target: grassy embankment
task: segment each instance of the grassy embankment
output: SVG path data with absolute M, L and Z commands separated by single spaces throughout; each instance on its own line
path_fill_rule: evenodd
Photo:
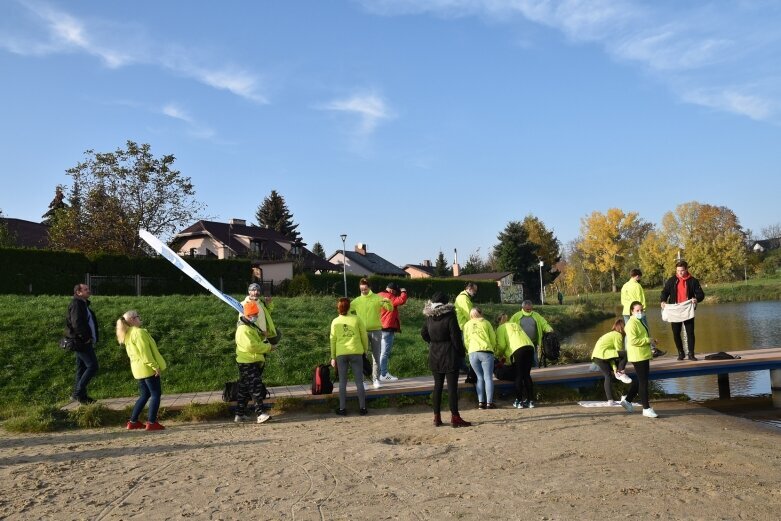
M 781 300 L 781 277 L 772 277 L 770 278 L 760 278 L 730 283 L 704 284 L 703 289 L 706 295 L 705 304 L 714 304 L 732 302 L 743 302 L 773 300 Z M 570 303 L 586 304 L 612 313 L 620 310 L 620 297 L 618 293 L 603 293 L 585 294 L 575 297 L 565 297 L 565 304 Z M 658 303 L 660 299 L 661 288 L 645 288 L 647 303 Z
M 101 339 L 97 349 L 100 367 L 99 373 L 90 386 L 90 394 L 96 398 L 131 396 L 137 394 L 137 386 L 130 373 L 127 357 L 115 340 L 114 322 L 126 310 L 136 308 L 170 366 L 164 377 L 164 394 L 221 389 L 225 381 L 236 379 L 234 334 L 237 315 L 212 296 L 170 296 L 165 297 L 94 297 L 93 307 L 99 319 Z M 63 331 L 63 317 L 70 298 L 58 296 L 0 296 L 0 397 L 0 420 L 13 415 L 30 403 L 52 406 L 66 402 L 72 386 L 74 355 L 60 351 L 56 344 Z M 270 357 L 264 377 L 268 385 L 309 384 L 314 364 L 327 362 L 329 355 L 329 323 L 336 315 L 334 298 L 328 297 L 275 298 L 274 320 L 283 332 L 283 339 L 278 350 Z M 426 374 L 426 347 L 418 334 L 422 323 L 422 301 L 412 299 L 400 309 L 403 332 L 397 336 L 391 366 L 393 373 L 403 377 Z M 560 334 L 565 335 L 606 318 L 606 312 L 587 305 L 544 306 L 543 313 Z M 492 319 L 501 311 L 512 313 L 519 308 L 515 305 L 485 304 L 483 308 L 487 318 Z M 579 358 L 578 353 L 565 353 L 564 362 Z

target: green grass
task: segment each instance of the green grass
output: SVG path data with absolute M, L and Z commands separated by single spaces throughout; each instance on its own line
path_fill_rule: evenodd
M 138 383 L 132 378 L 126 353 L 117 343 L 114 332 L 116 319 L 129 308 L 138 310 L 146 327 L 155 339 L 169 366 L 163 377 L 163 394 L 222 389 L 224 382 L 237 379 L 234 337 L 237 315 L 213 296 L 169 296 L 165 297 L 95 297 L 92 303 L 100 324 L 101 339 L 97 347 L 100 372 L 90 385 L 90 395 L 96 398 L 135 396 Z M 74 375 L 74 355 L 61 350 L 56 344 L 63 333 L 65 312 L 70 298 L 59 296 L 20 296 L 2 295 L 0 302 L 0 420 L 18 415 L 19 408 L 30 404 L 55 405 L 68 401 Z M 329 360 L 329 326 L 336 313 L 334 297 L 275 298 L 274 320 L 284 335 L 279 347 L 268 359 L 264 380 L 270 386 L 310 383 L 312 366 Z M 406 377 L 427 374 L 427 348 L 419 333 L 423 320 L 421 300 L 411 299 L 400 309 L 403 332 L 397 336 L 391 363 L 395 375 Z M 550 306 L 537 308 L 562 336 L 605 319 L 609 314 L 586 305 Z M 500 312 L 512 313 L 519 308 L 515 305 L 487 304 L 482 306 L 487 318 L 492 319 Z
M 738 281 L 729 283 L 707 284 L 702 281 L 704 291 L 706 295 L 705 304 L 710 304 L 732 302 L 742 302 L 772 300 L 781 300 L 781 276 L 756 278 L 745 281 Z M 577 296 L 569 296 L 565 298 L 565 304 L 585 304 L 617 314 L 621 312 L 620 293 L 605 292 L 601 293 L 584 294 Z M 658 303 L 660 299 L 661 288 L 645 288 L 646 299 L 648 303 Z

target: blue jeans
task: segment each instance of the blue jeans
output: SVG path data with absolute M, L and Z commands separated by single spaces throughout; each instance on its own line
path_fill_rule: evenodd
M 478 402 L 487 403 L 493 402 L 494 385 L 493 382 L 494 356 L 492 352 L 474 352 L 469 354 L 470 364 L 477 376 L 476 391 Z M 485 400 L 482 398 L 485 396 Z
M 388 373 L 388 367 L 389 357 L 394 343 L 395 331 L 382 331 L 381 343 L 380 366 L 380 375 L 383 376 Z
M 94 348 L 91 344 L 83 351 L 76 351 L 76 374 L 73 395 L 77 397 L 83 398 L 87 396 L 87 386 L 98 370 L 98 362 Z
M 136 402 L 132 412 L 130 420 L 133 422 L 137 422 L 142 411 L 145 405 L 149 402 L 148 417 L 148 422 L 153 423 L 157 421 L 157 417 L 161 395 L 161 381 L 160 377 L 151 376 L 143 379 L 138 379 L 140 396 Z

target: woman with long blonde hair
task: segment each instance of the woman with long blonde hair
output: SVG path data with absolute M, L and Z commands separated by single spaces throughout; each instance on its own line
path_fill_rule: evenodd
M 149 431 L 165 429 L 157 420 L 158 411 L 162 392 L 160 375 L 162 371 L 166 369 L 166 362 L 159 353 L 156 343 L 146 329 L 141 328 L 141 319 L 137 311 L 131 310 L 123 314 L 116 322 L 116 336 L 120 345 L 124 345 L 131 364 L 131 370 L 134 378 L 139 382 L 139 397 L 135 404 L 126 428 L 131 430 L 144 428 Z M 149 402 L 148 421 L 144 426 L 139 420 L 139 416 Z

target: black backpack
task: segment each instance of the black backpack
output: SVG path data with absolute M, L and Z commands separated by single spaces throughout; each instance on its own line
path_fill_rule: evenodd
M 547 361 L 557 361 L 560 357 L 560 344 L 558 336 L 555 332 L 548 332 L 543 334 L 542 343 L 542 364 L 547 366 Z
M 222 398 L 223 402 L 233 402 L 237 401 L 238 387 L 238 382 L 226 382 L 224 388 Z M 261 396 L 265 399 L 269 398 L 271 394 L 267 388 L 264 383 L 261 382 L 260 386 Z
M 323 364 L 315 366 L 313 373 L 311 389 L 311 395 L 332 394 L 333 392 L 333 385 L 330 374 L 330 366 L 328 365 Z

